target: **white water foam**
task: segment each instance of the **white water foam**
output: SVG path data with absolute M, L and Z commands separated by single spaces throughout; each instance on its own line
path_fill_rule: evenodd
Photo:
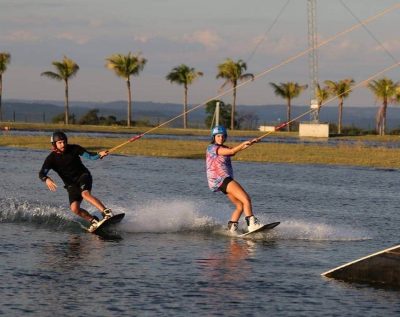
M 119 227 L 121 231 L 134 233 L 139 232 L 162 233 L 186 231 L 211 232 L 218 234 L 225 228 L 225 220 L 222 224 L 212 216 L 219 217 L 220 213 L 210 216 L 206 215 L 201 210 L 208 210 L 210 207 L 199 205 L 199 202 L 176 200 L 154 200 L 143 206 L 136 206 L 135 209 L 121 208 L 115 208 L 115 213 L 124 212 L 127 214 Z M 308 220 L 282 219 L 280 225 L 262 236 L 263 239 L 302 240 L 325 241 L 352 241 L 367 240 L 372 238 L 365 231 L 345 225 L 332 225 L 307 221 Z M 260 218 L 261 222 L 266 223 L 277 221 L 272 219 L 265 219 L 261 216 Z M 243 228 L 244 219 L 241 216 L 241 224 Z
M 215 224 L 214 220 L 208 216 L 201 215 L 196 204 L 196 203 L 189 201 L 171 200 L 155 200 L 144 206 L 136 206 L 134 210 L 119 210 L 116 207 L 115 211 L 127 213 L 124 220 L 119 227 L 126 232 L 149 232 L 160 233 L 186 231 L 199 231 L 210 230 Z
M 276 237 L 280 239 L 308 240 L 321 241 L 350 241 L 367 240 L 372 238 L 367 233 L 362 230 L 356 229 L 349 226 L 342 225 L 334 226 L 322 223 L 308 222 L 301 220 L 287 220 L 282 222 L 276 229 Z
M 21 201 L 15 198 L 0 199 L 0 222 L 30 223 L 47 227 L 56 228 L 58 229 L 67 226 L 74 226 L 73 215 L 65 211 L 65 209 L 59 206 L 51 205 L 35 201 Z
M 211 216 L 206 215 L 201 210 L 208 209 L 207 205 L 202 207 L 199 202 L 176 200 L 154 200 L 143 206 L 136 206 L 135 209 L 112 206 L 115 213 L 125 212 L 126 216 L 119 226 L 120 231 L 133 233 L 137 232 L 163 233 L 186 231 L 219 233 L 225 227 Z M 329 241 L 350 241 L 367 240 L 372 238 L 365 231 L 344 225 L 331 225 L 301 220 L 290 219 L 288 220 L 281 220 L 281 224 L 266 234 L 267 239 Z M 42 224 L 52 227 L 61 228 L 75 225 L 75 218 L 79 223 L 79 219 L 63 207 L 36 202 L 21 201 L 12 198 L 0 199 L 0 222 L 28 222 L 36 224 Z M 264 224 L 273 220 L 260 218 Z M 241 222 L 245 221 L 241 217 Z

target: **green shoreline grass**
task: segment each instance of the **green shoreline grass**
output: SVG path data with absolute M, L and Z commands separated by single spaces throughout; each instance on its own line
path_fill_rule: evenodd
M 400 149 L 384 147 L 366 147 L 361 141 L 355 145 L 344 145 L 334 146 L 276 143 L 258 143 L 237 154 L 233 159 L 240 161 L 275 163 L 304 164 L 341 165 L 362 166 L 380 168 L 400 168 Z M 121 148 L 113 153 L 123 155 L 136 156 L 134 155 L 194 159 L 204 159 L 208 142 L 192 140 L 148 139 L 144 137 Z M 12 136 L 5 133 L 0 136 L 0 146 L 7 147 L 13 147 L 33 149 L 50 150 L 49 137 L 45 136 Z M 71 136 L 68 142 L 79 144 L 92 151 L 98 151 L 111 148 L 124 142 L 129 138 L 114 138 L 80 137 Z M 227 142 L 227 145 L 235 146 L 236 142 Z

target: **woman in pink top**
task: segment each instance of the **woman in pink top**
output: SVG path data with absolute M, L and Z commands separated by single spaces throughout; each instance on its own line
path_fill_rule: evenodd
M 231 219 L 228 223 L 228 229 L 232 235 L 238 235 L 238 222 L 243 211 L 249 231 L 252 231 L 262 226 L 256 217 L 254 217 L 252 210 L 251 198 L 239 183 L 233 179 L 233 171 L 231 161 L 231 157 L 235 155 L 238 152 L 247 148 L 258 141 L 258 139 L 249 140 L 244 142 L 235 147 L 231 148 L 223 145 L 227 138 L 227 134 L 226 129 L 222 126 L 217 126 L 212 129 L 212 139 L 211 144 L 207 147 L 206 158 L 206 164 L 208 184 L 210 189 L 215 192 L 220 191 L 224 193 L 230 200 L 235 205 L 235 209 L 231 216 Z

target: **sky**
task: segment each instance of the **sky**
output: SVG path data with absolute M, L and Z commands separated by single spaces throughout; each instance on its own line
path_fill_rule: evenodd
M 132 79 L 133 100 L 169 103 L 183 103 L 183 87 L 169 82 L 164 78 L 176 66 L 184 64 L 203 72 L 204 76 L 195 81 L 189 88 L 189 104 L 201 104 L 221 93 L 222 79 L 216 79 L 218 65 L 228 58 L 246 61 L 248 73 L 257 74 L 268 72 L 254 81 L 238 88 L 238 105 L 261 105 L 283 103 L 282 99 L 275 96 L 269 83 L 294 81 L 304 85 L 310 82 L 308 54 L 271 71 L 267 71 L 308 48 L 307 0 L 124 0 L 0 0 L 0 51 L 10 52 L 12 59 L 3 78 L 3 98 L 29 100 L 63 100 L 64 90 L 63 84 L 39 75 L 43 72 L 54 69 L 51 63 L 66 56 L 74 60 L 80 67 L 78 75 L 70 80 L 70 101 L 81 101 L 104 102 L 127 99 L 125 82 L 105 67 L 105 59 L 112 54 L 140 53 L 147 61 L 144 70 Z M 352 78 L 358 83 L 400 60 L 400 8 L 398 7 L 382 17 L 331 42 L 318 49 L 318 81 Z M 399 3 L 393 0 L 317 0 L 317 33 L 319 42 L 347 29 L 363 20 Z M 377 103 L 368 88 L 362 87 L 355 90 L 345 102 L 352 106 L 373 106 Z M 310 94 L 306 92 L 292 102 L 299 105 L 309 104 Z M 395 81 L 400 81 L 400 70 L 396 67 L 385 75 Z M 232 100 L 231 92 L 220 98 L 229 104 Z

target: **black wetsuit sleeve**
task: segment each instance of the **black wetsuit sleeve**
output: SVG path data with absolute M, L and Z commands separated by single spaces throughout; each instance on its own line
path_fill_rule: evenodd
M 51 156 L 49 155 L 45 160 L 42 166 L 42 167 L 39 172 L 39 178 L 43 181 L 47 181 L 45 180 L 49 177 L 47 175 L 52 167 L 51 160 Z

